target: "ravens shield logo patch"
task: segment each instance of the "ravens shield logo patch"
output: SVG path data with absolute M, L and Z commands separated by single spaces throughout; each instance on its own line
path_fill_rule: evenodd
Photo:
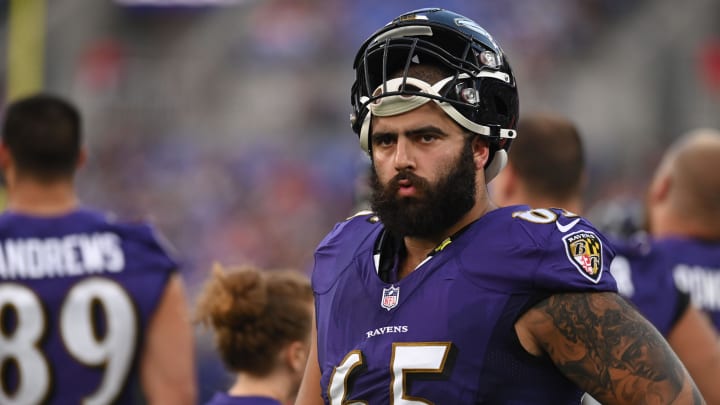
M 587 231 L 579 231 L 564 236 L 563 240 L 567 256 L 570 261 L 583 276 L 594 283 L 598 283 L 600 279 L 602 271 L 602 242 L 593 232 Z

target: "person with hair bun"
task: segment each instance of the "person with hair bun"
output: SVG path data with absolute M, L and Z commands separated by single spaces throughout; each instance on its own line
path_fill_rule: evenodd
M 196 320 L 212 330 L 215 335 L 215 344 L 225 366 L 237 375 L 235 381 L 228 391 L 216 393 L 207 404 L 212 405 L 275 405 L 291 403 L 296 395 L 302 378 L 309 351 L 313 314 L 313 295 L 309 280 L 298 272 L 289 270 L 268 271 L 249 266 L 226 268 L 216 262 L 210 277 L 199 296 L 196 308 Z

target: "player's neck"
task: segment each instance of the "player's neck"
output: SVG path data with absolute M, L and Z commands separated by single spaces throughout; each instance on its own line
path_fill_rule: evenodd
M 289 388 L 292 384 L 289 379 L 291 377 L 278 373 L 273 373 L 268 376 L 262 377 L 258 377 L 245 373 L 239 373 L 235 383 L 228 392 L 229 395 L 236 396 L 258 396 L 272 398 L 277 400 L 282 403 L 287 403 L 293 400 L 294 395 Z
M 57 215 L 69 212 L 75 209 L 79 206 L 79 202 L 71 181 L 59 181 L 51 183 L 40 183 L 33 181 L 26 180 L 14 182 L 8 186 L 8 192 L 7 209 L 11 211 L 25 214 L 47 216 Z
M 404 241 L 406 253 L 400 264 L 398 271 L 398 277 L 401 279 L 411 272 L 424 261 L 433 250 L 449 237 L 455 234 L 490 211 L 498 208 L 488 200 L 486 196 L 480 201 L 459 220 L 455 224 L 436 236 L 419 238 L 408 236 L 404 237 Z
M 441 241 L 436 243 L 433 240 L 409 237 L 405 237 L 404 240 L 405 250 L 405 254 L 401 256 L 398 271 L 398 279 L 402 279 L 409 274 L 423 262 L 427 258 L 429 253 L 438 246 Z

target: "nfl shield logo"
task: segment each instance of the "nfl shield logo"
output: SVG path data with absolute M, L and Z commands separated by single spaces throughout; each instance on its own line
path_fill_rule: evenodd
M 391 285 L 389 288 L 383 288 L 382 300 L 381 301 L 381 306 L 389 311 L 397 305 L 399 301 L 399 287 L 395 287 Z

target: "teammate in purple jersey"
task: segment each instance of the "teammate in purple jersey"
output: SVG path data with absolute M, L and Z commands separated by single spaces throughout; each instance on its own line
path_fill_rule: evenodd
M 672 256 L 674 278 L 679 288 L 690 293 L 693 302 L 709 314 L 716 326 L 720 331 L 720 215 L 720 178 L 717 174 L 720 170 L 720 131 L 712 129 L 697 129 L 687 133 L 669 148 L 656 171 L 647 195 L 647 211 L 649 232 L 657 241 L 659 248 Z
M 638 237 L 627 241 L 611 240 L 616 256 L 610 267 L 611 273 L 616 280 L 620 294 L 631 300 L 636 307 L 666 338 L 690 372 L 708 403 L 717 403 L 720 390 L 716 378 L 720 373 L 720 349 L 715 333 L 697 308 L 688 305 L 690 298 L 675 287 L 664 249 L 651 243 L 647 238 Z M 493 200 L 501 205 L 527 203 L 535 207 L 562 207 L 573 212 L 581 213 L 583 209 L 582 197 L 586 175 L 584 154 L 581 136 L 575 124 L 564 117 L 547 113 L 526 114 L 519 122 L 517 130 L 522 136 L 514 142 L 507 167 L 491 183 Z
M 247 266 L 225 270 L 221 265 L 216 265 L 198 300 L 196 311 L 196 318 L 215 332 L 215 342 L 224 364 L 237 376 L 228 391 L 216 393 L 206 405 L 280 405 L 293 403 L 297 393 L 308 356 L 313 317 L 312 312 L 313 295 L 309 280 L 296 271 L 269 271 Z
M 139 223 L 122 223 L 80 204 L 74 188 L 74 172 L 84 162 L 85 152 L 81 145 L 81 117 L 74 106 L 57 96 L 39 94 L 14 102 L 6 110 L 0 149 L 0 162 L 7 188 L 7 209 L 0 217 L 0 333 L 0 404 L 106 404 L 110 403 L 193 404 L 196 398 L 192 331 L 181 278 L 176 271 L 177 264 L 168 254 L 150 225 Z
M 584 390 L 608 404 L 655 403 L 704 404 L 693 382 L 661 335 L 616 293 L 615 282 L 606 270 L 614 254 L 603 237 L 583 219 L 559 210 L 535 211 L 524 205 L 499 209 L 490 201 L 485 185 L 503 168 L 510 144 L 517 134 L 518 102 L 515 80 L 505 55 L 486 31 L 470 19 L 442 9 L 421 9 L 402 15 L 371 36 L 359 50 L 355 63 L 356 81 L 352 88 L 353 126 L 372 161 L 372 214 L 360 215 L 337 225 L 317 247 L 312 281 L 316 300 L 316 337 L 297 404 L 469 404 L 578 404 Z

